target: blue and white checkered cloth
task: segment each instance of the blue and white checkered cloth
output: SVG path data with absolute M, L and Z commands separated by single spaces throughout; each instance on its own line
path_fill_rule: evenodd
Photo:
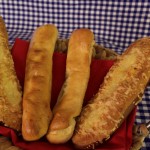
M 58 27 L 60 36 L 62 38 L 68 38 L 70 34 L 74 29 L 79 28 L 89 28 L 94 32 L 95 36 L 96 42 L 117 52 L 120 54 L 134 41 L 139 38 L 146 36 L 150 36 L 150 5 L 149 1 L 144 0 L 140 1 L 126 1 L 110 0 L 106 1 L 100 0 L 55 0 L 57 1 L 51 0 L 0 0 L 0 13 L 5 21 L 7 28 L 9 36 L 9 41 L 12 45 L 16 37 L 18 37 L 25 40 L 30 39 L 34 29 L 38 26 L 49 23 L 54 24 Z M 143 101 L 138 104 L 138 111 L 136 117 L 136 123 L 144 123 L 150 121 L 150 86 L 148 86 L 143 97 Z M 142 150 L 150 149 L 150 137 L 145 139 L 145 142 Z

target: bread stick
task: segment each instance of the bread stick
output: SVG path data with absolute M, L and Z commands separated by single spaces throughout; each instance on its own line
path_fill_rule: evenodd
M 32 141 L 40 139 L 43 136 L 47 133 L 48 128 L 52 115 L 50 108 L 51 89 L 52 81 L 52 58 L 54 49 L 58 34 L 57 28 L 53 25 L 44 25 L 36 29 L 33 35 L 29 46 L 29 50 L 27 56 L 26 64 L 25 77 L 24 87 L 23 102 L 23 109 L 22 130 L 22 134 L 24 139 L 28 141 Z
M 8 37 L 7 32 L 4 21 L 3 20 L 1 16 L 0 18 L 0 123 L 1 121 L 4 125 L 19 131 L 21 130 L 22 112 L 22 94 L 21 87 L 17 78 L 14 66 L 14 64 L 11 53 L 10 52 L 8 42 Z
M 73 143 L 79 148 L 84 149 L 90 149 L 95 147 L 98 143 L 102 143 L 105 140 L 109 139 L 112 133 L 115 132 L 124 119 L 141 99 L 145 88 L 150 78 L 150 37 L 146 37 L 136 41 L 128 47 L 126 51 L 121 55 L 112 67 L 106 76 L 103 83 L 95 96 L 83 110 L 78 120 L 74 135 L 72 139 Z
M 92 32 L 90 30 L 86 29 L 78 29 L 73 32 L 71 36 L 69 41 L 67 57 L 66 64 L 66 79 L 64 84 L 61 90 L 56 104 L 53 110 L 54 115 L 47 134 L 47 139 L 52 143 L 64 143 L 68 141 L 71 137 L 73 133 L 76 122 L 75 118 L 80 114 L 86 90 L 87 87 L 90 74 L 90 68 L 92 53 L 92 49 L 94 42 L 94 36 Z

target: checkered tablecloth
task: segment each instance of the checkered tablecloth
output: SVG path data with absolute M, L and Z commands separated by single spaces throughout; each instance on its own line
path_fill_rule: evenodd
M 129 44 L 139 38 L 146 36 L 150 36 L 150 2 L 145 0 L 139 1 L 126 1 L 110 0 L 106 1 L 100 0 L 58 0 L 54 1 L 50 0 L 0 0 L 0 13 L 4 20 L 6 24 L 9 36 L 9 41 L 12 45 L 16 37 L 18 37 L 25 40 L 30 39 L 34 29 L 38 26 L 48 23 L 55 24 L 57 27 L 61 38 L 67 38 L 74 29 L 79 28 L 87 28 L 91 29 L 94 33 L 96 42 L 117 52 L 120 54 L 127 48 Z M 150 86 L 148 86 L 143 97 L 143 101 L 138 104 L 138 109 L 136 117 L 136 123 L 142 123 L 150 121 Z M 145 142 L 142 150 L 150 149 L 150 137 L 145 139 Z

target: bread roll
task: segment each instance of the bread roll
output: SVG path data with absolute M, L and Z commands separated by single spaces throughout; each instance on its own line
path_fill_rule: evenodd
M 64 143 L 68 141 L 71 137 L 73 133 L 76 122 L 75 118 L 80 114 L 83 102 L 84 97 L 87 87 L 90 74 L 90 68 L 92 53 L 92 47 L 94 43 L 94 36 L 92 32 L 90 30 L 86 29 L 78 29 L 73 32 L 71 36 L 69 41 L 67 57 L 66 64 L 66 79 L 63 86 L 61 90 L 56 104 L 53 110 L 53 115 L 54 115 L 47 134 L 47 138 L 49 142 L 54 143 Z
M 119 57 L 106 76 L 103 83 L 95 96 L 83 110 L 77 124 L 74 135 L 72 139 L 73 143 L 79 148 L 83 149 L 84 148 L 88 149 L 94 148 L 95 144 L 101 143 L 109 138 L 112 133 L 115 132 L 124 119 L 129 113 L 138 103 L 141 99 L 141 97 L 148 82 L 150 77 L 150 37 L 146 37 L 136 41 L 128 47 L 126 51 Z
M 14 68 L 14 64 L 9 48 L 8 41 L 8 37 L 7 32 L 4 21 L 3 20 L 1 16 L 0 18 L 0 123 L 1 121 L 4 125 L 19 131 L 21 130 L 22 106 L 22 96 L 21 87 L 17 78 L 16 73 Z
M 22 129 L 22 134 L 24 139 L 28 141 L 31 141 L 39 139 L 46 134 L 52 115 L 50 108 L 51 89 L 52 81 L 52 58 L 54 49 L 58 34 L 57 28 L 53 25 L 43 25 L 35 30 L 29 46 L 29 50 L 27 56 L 26 64 L 25 77 L 24 87 L 23 102 L 23 108 Z

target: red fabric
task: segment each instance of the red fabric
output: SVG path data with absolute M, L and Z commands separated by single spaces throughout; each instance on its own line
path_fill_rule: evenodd
M 135 117 L 136 109 L 134 109 L 128 117 L 111 137 L 107 142 L 98 146 L 97 149 L 102 150 L 109 150 L 107 149 L 116 150 L 127 150 L 130 148 L 132 141 L 132 129 Z M 8 128 L 1 126 L 0 127 L 0 134 L 11 138 L 13 143 L 17 146 L 25 150 L 34 150 L 32 149 L 41 150 L 61 150 L 70 150 L 74 149 L 73 145 L 70 141 L 65 144 L 58 145 L 54 145 L 49 143 L 48 142 L 45 137 L 44 137 L 38 141 L 32 142 L 27 142 L 23 140 L 21 136 L 17 136 L 15 132 L 12 130 Z M 90 77 L 87 90 L 85 96 L 84 105 L 87 103 L 98 90 L 100 85 L 103 81 L 104 77 L 114 62 L 110 60 L 95 60 L 93 59 L 91 64 L 91 68 Z M 52 87 L 51 108 L 55 105 L 57 98 L 58 95 L 65 78 L 66 54 L 55 52 L 53 56 L 53 72 Z M 21 40 L 22 39 L 16 39 L 15 43 L 12 49 L 12 54 L 17 75 L 22 87 L 23 87 L 25 70 L 25 62 L 29 44 L 29 42 Z

